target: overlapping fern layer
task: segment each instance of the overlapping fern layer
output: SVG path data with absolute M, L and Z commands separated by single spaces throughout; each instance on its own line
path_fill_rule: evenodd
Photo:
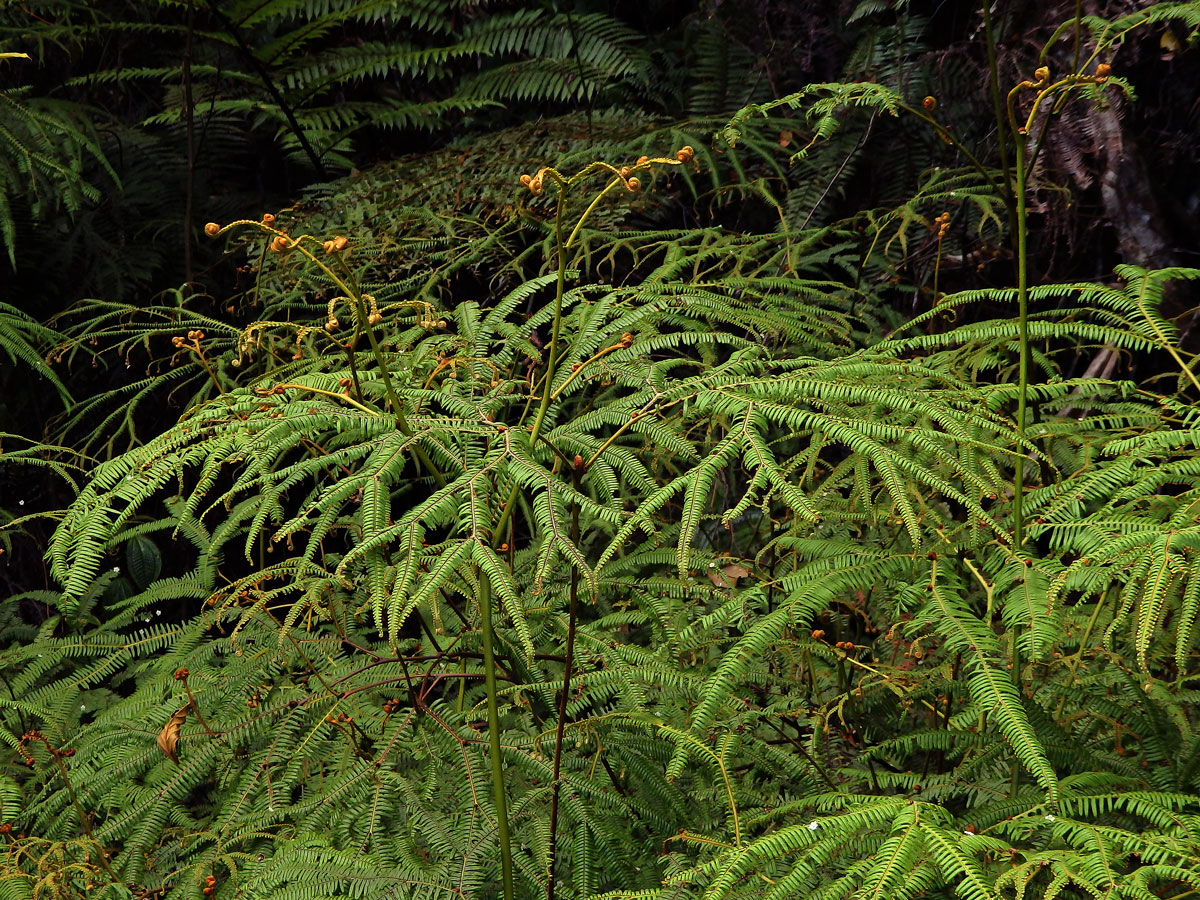
M 13 749 L 0 779 L 5 848 L 0 894 L 13 897 L 496 897 L 508 851 L 518 896 L 611 897 L 1138 897 L 1183 897 L 1200 888 L 1200 740 L 1195 731 L 1200 471 L 1186 360 L 1176 386 L 1061 377 L 1059 362 L 1109 346 L 1134 354 L 1174 351 L 1175 327 L 1157 311 L 1165 284 L 1200 272 L 1122 267 L 1114 284 L 1041 285 L 1032 292 L 1036 416 L 1024 430 L 1014 424 L 1016 326 L 1010 290 L 953 293 L 900 330 L 861 273 L 889 269 L 891 253 L 944 209 L 950 195 L 932 189 L 904 206 L 833 225 L 767 224 L 760 230 L 720 226 L 722 190 L 786 181 L 762 136 L 724 154 L 673 152 L 706 143 L 704 125 L 650 128 L 633 138 L 602 118 L 587 150 L 561 152 L 583 119 L 568 117 L 353 179 L 272 219 L 230 227 L 234 249 L 247 255 L 246 291 L 219 317 L 197 312 L 190 297 L 138 310 L 97 301 L 64 320 L 59 360 L 85 354 L 131 366 L 128 385 L 75 409 L 63 432 L 112 455 L 89 470 L 48 551 L 62 593 L 25 598 L 50 612 L 37 626 L 6 608 L 0 738 Z M 178 423 L 157 437 L 139 433 L 139 406 L 190 398 Z M 954 174 L 979 234 L 1005 226 L 984 213 L 982 175 Z M 1025 543 L 1014 546 L 1013 481 L 1017 458 L 1025 458 Z

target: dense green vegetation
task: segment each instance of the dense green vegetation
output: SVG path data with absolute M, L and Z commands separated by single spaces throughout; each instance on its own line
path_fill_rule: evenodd
M 1200 892 L 1200 430 L 1194 342 L 1197 184 L 1172 162 L 1196 158 L 1200 3 L 922 4 L 865 0 L 830 11 L 803 3 L 572 5 L 426 0 L 32 0 L 0 7 L 0 356 L 0 898 L 763 898 L 1188 898 Z

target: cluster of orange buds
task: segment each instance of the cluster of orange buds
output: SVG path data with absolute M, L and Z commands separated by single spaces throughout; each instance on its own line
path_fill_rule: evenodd
M 180 349 L 187 345 L 195 349 L 199 350 L 199 342 L 205 338 L 205 332 L 197 329 L 188 331 L 186 337 L 176 336 L 172 338 L 172 344 L 175 348 Z
M 215 894 L 216 890 L 216 878 L 210 874 L 205 879 L 205 886 L 202 892 L 205 896 L 211 896 Z
M 332 724 L 343 723 L 353 723 L 353 717 L 345 713 L 339 713 L 335 717 L 332 713 L 326 716 L 326 721 Z
M 396 710 L 400 708 L 402 704 L 400 698 L 394 697 L 385 702 L 383 706 L 383 709 L 386 714 L 390 715 L 396 712 Z
M 936 228 L 937 239 L 940 241 L 944 239 L 948 232 L 950 227 L 951 216 L 949 212 L 943 212 L 934 219 L 934 224 Z
M 823 640 L 826 634 L 824 630 L 820 629 L 816 629 L 811 632 L 811 637 L 815 640 Z
M 281 395 L 286 393 L 287 386 L 280 384 L 269 387 L 258 387 L 254 389 L 255 394 L 261 397 L 265 397 L 273 395 Z
M 173 676 L 175 680 L 180 681 L 186 680 L 189 675 L 189 670 L 185 667 L 176 670 Z
M 252 709 L 259 707 L 260 699 L 258 695 L 254 695 L 246 700 L 248 708 Z
M 855 649 L 855 645 L 853 641 L 840 641 L 833 644 L 836 648 L 847 653 Z
M 615 172 L 623 181 L 627 189 L 634 193 L 641 188 L 641 180 L 635 176 L 631 176 L 633 169 L 627 166 L 623 166 Z M 640 157 L 637 163 L 638 166 L 644 165 L 648 161 L 648 157 Z
M 527 174 L 523 174 L 520 178 L 521 183 L 531 191 L 535 195 L 540 195 L 543 190 L 542 170 L 535 175 L 531 176 Z
M 323 243 L 324 252 L 328 255 L 344 250 L 348 245 L 348 239 L 340 235 Z

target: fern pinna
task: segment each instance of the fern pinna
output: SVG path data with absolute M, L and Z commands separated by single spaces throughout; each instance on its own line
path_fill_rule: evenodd
M 149 322 L 142 347 L 164 346 L 195 398 L 177 424 L 141 443 L 129 417 L 100 418 L 95 447 L 123 427 L 130 446 L 90 471 L 48 550 L 61 595 L 36 597 L 49 615 L 3 651 L 2 717 L 15 764 L 0 775 L 7 892 L 17 897 L 65 895 L 283 897 L 361 896 L 870 897 L 1185 896 L 1200 880 L 1195 700 L 1194 449 L 1190 367 L 1159 307 L 1164 284 L 1198 272 L 1121 268 L 1119 283 L 1033 286 L 1026 296 L 1034 376 L 1022 392 L 1015 371 L 1023 329 L 1004 313 L 1018 301 L 1011 289 L 951 293 L 899 330 L 871 317 L 855 270 L 856 237 L 847 222 L 764 233 L 670 224 L 654 197 L 691 197 L 711 158 L 689 147 L 527 173 L 523 198 L 453 227 L 398 201 L 406 235 L 331 227 L 329 206 L 208 229 L 240 240 L 257 268 L 240 327 L 159 309 L 124 316 L 93 306 L 110 347 L 128 351 L 133 321 Z M 1060 361 L 1103 346 L 1173 359 L 1180 375 L 1169 396 L 1129 382 L 1062 376 Z M 879 219 L 879 245 L 921 221 L 913 210 Z M 1017 459 L 1024 460 L 1024 539 L 1013 508 Z M 66 335 L 62 354 L 83 352 L 81 332 Z M 150 401 L 163 383 L 127 388 Z M 1017 426 L 1018 393 L 1035 413 Z M 85 428 L 100 404 L 65 427 Z

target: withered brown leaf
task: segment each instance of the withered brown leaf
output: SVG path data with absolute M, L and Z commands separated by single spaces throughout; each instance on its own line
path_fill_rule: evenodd
M 740 578 L 748 577 L 751 573 L 743 566 L 734 563 L 723 566 L 719 569 L 710 568 L 707 573 L 714 586 L 721 587 L 736 588 Z
M 156 743 L 159 748 L 168 759 L 178 764 L 178 746 L 180 739 L 181 728 L 187 717 L 190 708 L 190 704 L 182 707 L 175 711 L 159 733 Z

